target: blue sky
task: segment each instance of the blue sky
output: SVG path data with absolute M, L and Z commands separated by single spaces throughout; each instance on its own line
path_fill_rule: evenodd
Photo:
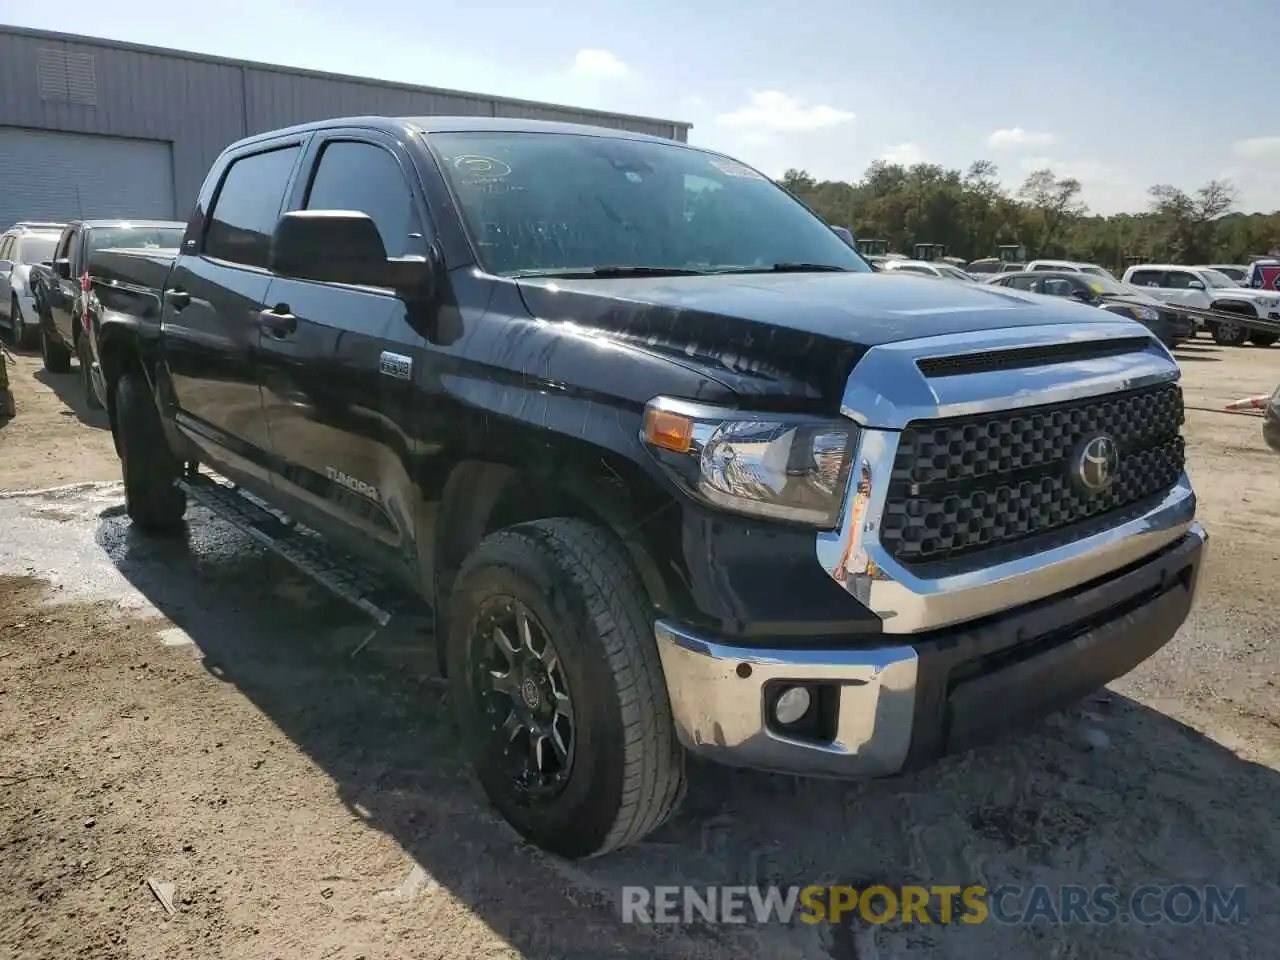
M 628 112 L 694 123 L 690 141 L 725 151 L 777 177 L 788 167 L 802 167 L 821 178 L 856 179 L 877 156 L 963 166 L 980 157 L 995 161 L 1011 185 L 1039 165 L 1081 179 L 1089 207 L 1100 213 L 1145 209 L 1147 186 L 1165 181 L 1190 190 L 1212 177 L 1231 177 L 1240 189 L 1241 209 L 1280 210 L 1280 1 L 1228 0 L 1209 6 L 1184 0 L 1076 0 L 962 3 L 918 0 L 810 0 L 804 1 L 538 0 L 537 4 L 475 0 L 463 3 L 392 0 L 225 0 L 210 6 L 166 0 L 64 0 L 52 5 L 0 0 L 0 21 L 359 75 Z

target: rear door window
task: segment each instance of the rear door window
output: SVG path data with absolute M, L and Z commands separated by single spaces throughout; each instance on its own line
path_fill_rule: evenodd
M 1155 270 L 1138 270 L 1133 273 L 1130 282 L 1133 286 L 1161 287 L 1166 285 L 1163 272 Z
M 210 212 L 203 247 L 204 254 L 209 257 L 247 266 L 266 268 L 271 237 L 278 219 L 287 186 L 300 151 L 300 146 L 294 145 L 241 157 L 233 161 L 226 171 Z

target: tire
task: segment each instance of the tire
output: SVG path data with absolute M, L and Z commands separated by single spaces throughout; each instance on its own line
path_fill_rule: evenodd
M 62 343 L 53 341 L 43 323 L 39 332 L 42 363 L 45 370 L 52 373 L 66 373 L 70 371 L 71 361 L 71 353 Z
M 169 448 L 155 403 L 145 378 L 139 370 L 129 370 L 117 381 L 115 394 L 118 448 L 122 466 L 127 513 L 134 525 L 146 534 L 171 535 L 182 531 L 187 495 L 174 484 L 181 477 L 182 465 Z
M 1267 333 L 1255 332 L 1250 335 L 1249 342 L 1255 346 L 1264 347 L 1270 347 L 1278 341 L 1280 341 L 1280 335 Z
M 1223 320 L 1215 321 L 1212 332 L 1213 339 L 1218 345 L 1235 347 L 1243 345 L 1248 337 L 1248 330 L 1241 324 Z M 1221 312 L 1237 312 L 1225 310 Z
M 459 723 L 477 775 L 491 803 L 524 838 L 547 851 L 573 860 L 596 856 L 638 841 L 665 821 L 685 795 L 684 753 L 677 739 L 646 598 L 621 546 L 601 529 L 578 519 L 556 518 L 523 524 L 490 535 L 465 560 L 448 603 L 446 652 L 449 681 Z M 557 791 L 539 795 L 507 767 L 512 752 L 528 757 L 519 734 L 499 735 L 501 712 L 516 716 L 513 705 L 531 681 L 513 688 L 510 701 L 481 688 L 495 673 L 479 654 L 491 632 L 487 611 L 503 611 L 512 604 L 533 616 L 532 634 L 542 630 L 555 647 L 550 661 L 560 670 L 572 708 L 572 734 Z M 486 706 L 497 703 L 498 711 L 486 712 Z
M 94 385 L 92 371 L 93 363 L 87 335 L 83 334 L 77 342 L 77 356 L 81 382 L 86 394 L 86 404 L 89 410 L 101 410 L 105 407 L 100 399 Z
M 23 320 L 19 302 L 16 294 L 11 294 L 10 310 L 9 314 L 11 341 L 14 347 L 18 349 L 29 349 L 32 345 L 32 331 Z

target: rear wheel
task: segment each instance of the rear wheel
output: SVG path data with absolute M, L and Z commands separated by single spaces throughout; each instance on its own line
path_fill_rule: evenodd
M 449 602 L 447 646 L 448 673 L 458 718 L 478 777 L 492 804 L 519 833 L 540 847 L 567 858 L 589 858 L 637 841 L 665 821 L 684 794 L 684 755 L 676 736 L 647 601 L 621 547 L 600 529 L 578 519 L 554 518 L 520 525 L 488 536 L 465 561 Z
M 1250 335 L 1249 340 L 1252 344 L 1261 347 L 1270 347 L 1278 341 L 1280 341 L 1280 335 L 1275 334 L 1255 332 Z
M 97 389 L 94 376 L 92 354 L 86 334 L 81 336 L 77 342 L 77 357 L 82 385 L 85 391 L 87 407 L 91 410 L 101 410 L 104 406 Z
M 169 448 L 155 403 L 144 375 L 139 370 L 129 370 L 116 383 L 117 442 L 122 466 L 127 513 L 135 526 L 148 534 L 172 534 L 182 531 L 187 495 L 175 485 L 181 475 L 182 465 Z
M 71 363 L 71 353 L 64 345 L 51 337 L 45 324 L 42 324 L 39 333 L 42 363 L 45 369 L 52 373 L 64 373 L 69 372 Z

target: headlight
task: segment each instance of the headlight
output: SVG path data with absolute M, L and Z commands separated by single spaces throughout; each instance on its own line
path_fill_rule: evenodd
M 833 529 L 839 522 L 857 428 L 853 423 L 802 415 L 753 413 L 658 397 L 646 406 L 641 437 L 655 457 L 687 492 L 710 505 L 743 514 Z
M 1103 306 L 1104 310 L 1131 317 L 1142 322 L 1150 322 L 1158 319 L 1160 313 L 1155 309 L 1137 304 L 1123 303 L 1108 303 Z

